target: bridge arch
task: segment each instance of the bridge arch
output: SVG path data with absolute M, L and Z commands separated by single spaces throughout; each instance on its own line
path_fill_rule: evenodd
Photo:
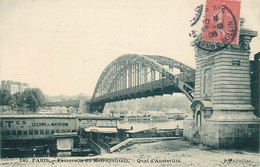
M 172 59 L 163 56 L 149 55 L 125 54 L 116 59 L 109 64 L 104 70 L 99 78 L 94 91 L 91 102 L 91 110 L 97 110 L 102 112 L 105 103 L 110 102 L 143 97 L 152 96 L 160 94 L 167 94 L 175 92 L 181 92 L 185 94 L 190 101 L 193 101 L 194 82 L 195 74 L 195 70 L 192 68 L 184 64 Z

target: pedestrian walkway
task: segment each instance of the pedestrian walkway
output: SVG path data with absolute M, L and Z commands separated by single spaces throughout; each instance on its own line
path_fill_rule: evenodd
M 182 137 L 153 137 L 151 138 L 130 138 L 122 142 L 111 148 L 110 147 L 110 151 L 111 153 L 123 147 L 124 146 L 125 146 L 130 143 L 141 142 L 153 142 L 165 140 L 171 140 L 182 139 Z

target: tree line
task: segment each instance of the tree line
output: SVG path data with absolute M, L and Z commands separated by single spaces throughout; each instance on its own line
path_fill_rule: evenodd
M 166 112 L 171 110 L 172 109 L 177 109 L 184 112 L 185 113 L 190 113 L 191 111 L 190 107 L 191 103 L 184 95 L 175 96 L 171 96 L 167 95 L 169 96 L 158 96 L 131 100 L 123 101 L 111 103 L 106 104 L 105 109 L 108 110 L 118 110 L 125 111 L 123 110 L 131 111 L 135 111 L 133 110 L 140 111 L 138 110 L 149 111 L 162 111 Z
M 38 108 L 43 106 L 45 104 L 46 100 L 44 95 L 40 89 L 38 88 L 27 88 L 29 89 L 25 89 L 24 92 L 18 92 L 12 95 L 10 91 L 5 89 L 0 89 L 0 105 L 3 111 L 3 106 L 10 106 L 12 110 L 25 111 L 31 111 L 36 112 Z

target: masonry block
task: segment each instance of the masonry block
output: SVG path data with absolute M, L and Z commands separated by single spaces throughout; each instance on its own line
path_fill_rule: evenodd
M 209 52 L 204 50 L 196 45 L 194 45 L 196 52 L 196 67 L 195 90 L 195 98 L 191 106 L 193 112 L 192 119 L 188 120 L 184 120 L 184 137 L 195 142 L 218 148 L 244 148 L 248 147 L 255 148 L 259 148 L 259 131 L 260 119 L 255 116 L 254 113 L 255 108 L 251 105 L 251 92 L 250 69 L 250 60 L 249 62 L 250 49 L 249 45 L 253 37 L 257 36 L 257 32 L 244 28 L 243 25 L 244 20 L 242 18 L 240 25 L 239 45 L 232 45 L 228 44 L 225 48 L 218 50 Z

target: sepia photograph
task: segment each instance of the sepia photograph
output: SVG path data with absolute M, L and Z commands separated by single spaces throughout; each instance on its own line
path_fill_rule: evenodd
M 259 150 L 260 102 L 260 0 L 254 0 L 49 0 L 0 0 L 0 167 L 74 167 L 78 166 L 85 167 L 139 167 L 165 167 L 179 166 L 202 167 L 228 166 L 255 167 L 260 166 Z

